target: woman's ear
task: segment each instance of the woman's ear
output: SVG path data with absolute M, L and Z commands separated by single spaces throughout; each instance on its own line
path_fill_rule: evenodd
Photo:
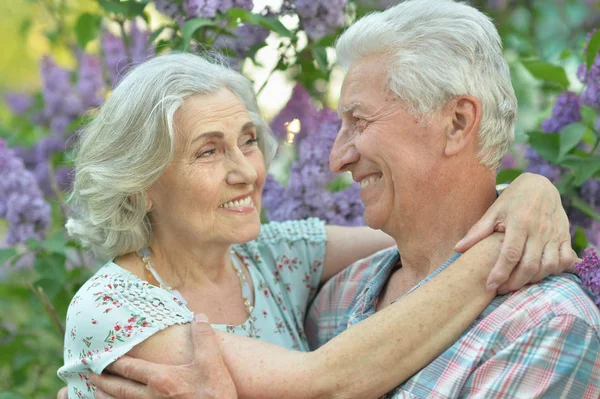
M 151 199 L 150 198 L 146 196 L 146 211 L 147 213 L 151 212 L 153 208 L 153 204 Z
M 456 155 L 476 139 L 480 124 L 482 107 L 479 99 L 473 96 L 467 95 L 456 98 L 450 105 L 450 109 L 448 110 L 451 114 L 452 121 L 446 133 L 446 140 L 445 155 L 450 157 Z

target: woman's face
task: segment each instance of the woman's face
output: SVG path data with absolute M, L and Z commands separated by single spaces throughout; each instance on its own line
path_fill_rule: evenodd
M 163 237 L 196 246 L 201 243 L 220 244 L 242 243 L 255 239 L 260 230 L 261 191 L 265 180 L 265 168 L 263 156 L 257 144 L 257 132 L 243 103 L 230 91 L 224 88 L 213 94 L 189 96 L 175 114 L 174 122 L 176 139 L 174 159 L 157 182 L 150 187 L 147 193 L 151 203 L 150 215 L 153 225 L 154 240 L 159 240 Z

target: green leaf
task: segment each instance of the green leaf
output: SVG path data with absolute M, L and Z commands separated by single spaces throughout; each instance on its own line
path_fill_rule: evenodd
M 19 32 L 22 37 L 27 37 L 31 29 L 32 24 L 32 20 L 28 18 L 29 19 L 24 19 L 19 28 Z
M 100 28 L 102 17 L 96 14 L 84 13 L 78 19 L 75 25 L 75 31 L 78 43 L 81 48 L 85 49 L 86 45 L 96 37 Z
M 556 164 L 558 160 L 559 156 L 560 142 L 560 134 L 551 134 L 536 132 L 532 132 L 528 134 L 529 138 L 529 142 L 533 149 L 543 158 L 547 161 Z
M 564 160 L 561 164 L 571 169 L 575 176 L 574 185 L 579 186 L 587 180 L 595 175 L 600 169 L 600 156 L 596 155 L 595 156 L 583 157 L 571 157 Z
M 523 171 L 522 169 L 502 169 L 498 174 L 497 173 L 496 184 L 501 184 L 508 183 L 515 180 Z
M 51 280 L 59 284 L 64 283 L 66 276 L 66 257 L 63 255 L 55 253 L 42 253 L 38 253 L 34 261 L 34 269 L 43 277 Z
M 582 199 L 575 195 L 570 198 L 572 206 L 577 209 L 589 217 L 598 221 L 600 221 L 600 214 Z
M 327 52 L 325 48 L 320 46 L 312 46 L 311 51 L 312 54 L 318 65 L 321 70 L 326 71 L 328 70 L 329 66 L 327 54 Z
M 562 129 L 559 135 L 560 139 L 560 145 L 558 159 L 560 160 L 570 151 L 578 145 L 588 130 L 587 126 L 580 123 L 574 123 L 567 126 Z
M 164 30 L 168 26 L 162 26 L 153 32 L 149 40 L 149 42 L 153 43 L 157 38 Z
M 183 51 L 187 51 L 189 44 L 194 33 L 199 29 L 206 26 L 213 26 L 216 24 L 212 20 L 208 19 L 200 18 L 196 18 L 188 20 L 184 23 L 183 30 Z
M 121 15 L 129 19 L 142 14 L 146 5 L 146 2 L 139 2 L 132 0 L 127 1 L 111 0 L 98 0 L 99 5 L 105 10 L 110 13 L 117 14 Z
M 293 38 L 293 34 L 281 23 L 277 17 L 269 17 L 257 15 L 258 19 L 260 25 L 278 34 L 279 36 L 289 38 Z
M 569 86 L 569 81 L 564 68 L 549 63 L 538 59 L 531 59 L 522 61 L 523 65 L 535 78 L 550 82 L 556 83 L 565 88 Z
M 64 233 L 61 229 L 50 236 L 42 242 L 42 248 L 46 249 L 48 252 L 61 254 L 65 254 L 66 245 L 66 241 Z
M 587 70 L 589 70 L 593 64 L 596 57 L 600 51 L 600 30 L 598 30 L 589 40 L 587 49 L 586 54 L 586 58 Z
M 22 395 L 22 394 L 14 392 L 0 392 L 0 399 L 28 399 L 27 397 Z
M 596 109 L 586 105 L 582 105 L 581 110 L 582 119 L 581 123 L 582 123 L 589 128 L 593 130 L 595 129 L 595 126 L 598 115 Z
M 0 249 L 0 265 L 4 266 L 10 259 L 17 255 L 17 251 L 13 248 L 4 248 Z
M 587 248 L 589 245 L 584 229 L 580 227 L 576 227 L 575 234 L 572 241 L 573 241 L 573 246 L 576 252 L 583 249 Z

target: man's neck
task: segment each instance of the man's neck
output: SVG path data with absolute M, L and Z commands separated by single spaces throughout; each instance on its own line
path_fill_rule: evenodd
M 407 285 L 414 285 L 441 266 L 451 255 L 456 244 L 483 215 L 496 199 L 495 184 L 493 175 L 490 172 L 455 180 L 452 184 L 447 185 L 443 195 L 439 195 L 433 200 L 423 204 L 418 209 L 411 212 L 403 212 L 402 221 L 396 225 L 391 235 L 395 238 L 401 258 L 402 268 L 398 273 L 403 274 L 403 279 Z

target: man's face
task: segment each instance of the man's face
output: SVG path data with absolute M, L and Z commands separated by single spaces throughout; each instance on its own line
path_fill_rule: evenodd
M 398 97 L 387 88 L 386 57 L 382 55 L 358 60 L 351 66 L 343 83 L 338 111 L 342 119 L 342 126 L 331 151 L 330 164 L 333 172 L 350 171 L 355 181 L 361 183 L 361 199 L 365 206 L 365 220 L 369 226 L 392 234 L 401 227 L 402 217 L 407 212 L 417 212 L 423 201 L 431 201 L 432 184 L 442 173 L 439 168 L 444 152 L 443 117 L 434 115 L 430 124 L 424 125 L 411 115 Z

